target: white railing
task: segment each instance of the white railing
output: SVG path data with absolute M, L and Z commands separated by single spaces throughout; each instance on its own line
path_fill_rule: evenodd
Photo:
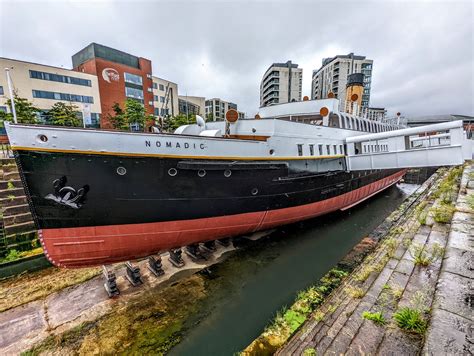
M 462 121 L 455 121 L 446 123 L 436 124 L 385 132 L 350 137 L 346 138 L 347 150 L 347 166 L 349 170 L 384 169 L 453 165 L 462 164 L 465 159 L 469 158 L 466 152 L 471 151 L 470 145 L 463 131 Z

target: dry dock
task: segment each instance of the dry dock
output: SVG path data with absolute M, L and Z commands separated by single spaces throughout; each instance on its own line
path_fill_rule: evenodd
M 392 355 L 438 354 L 465 355 L 474 353 L 473 339 L 474 323 L 473 303 L 474 219 L 474 164 L 465 165 L 458 193 L 449 190 L 455 180 L 441 181 L 431 192 L 426 200 L 395 230 L 379 246 L 346 280 L 307 320 L 290 339 L 277 351 L 279 355 L 367 354 Z M 452 170 L 445 175 L 454 174 Z

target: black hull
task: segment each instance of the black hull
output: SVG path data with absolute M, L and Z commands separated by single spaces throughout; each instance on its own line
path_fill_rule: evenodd
M 116 156 L 22 151 L 16 151 L 16 157 L 38 229 L 45 229 L 146 223 L 207 218 L 294 207 L 326 200 L 352 191 L 392 175 L 401 170 L 380 170 L 353 172 L 344 172 L 344 161 L 340 158 L 292 162 L 288 161 L 250 162 L 192 160 L 148 157 L 120 157 Z M 325 162 L 331 167 L 342 167 L 338 170 L 317 173 Z

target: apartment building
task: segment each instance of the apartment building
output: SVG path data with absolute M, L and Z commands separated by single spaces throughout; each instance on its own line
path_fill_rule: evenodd
M 98 81 L 102 115 L 101 128 L 112 128 L 112 124 L 108 121 L 108 116 L 114 114 L 113 105 L 116 103 L 122 104 L 128 98 L 135 99 L 143 104 L 148 114 L 154 114 L 152 68 L 151 61 L 145 58 L 139 57 L 108 47 L 96 43 L 92 43 L 87 46 L 72 56 L 73 69 L 77 72 L 91 74 L 97 77 Z
M 355 55 L 351 53 L 347 55 L 338 55 L 334 57 L 323 59 L 322 66 L 318 69 L 313 71 L 312 80 L 311 99 L 320 99 L 327 98 L 330 93 L 334 94 L 335 98 L 339 99 L 342 107 L 344 107 L 346 99 L 346 89 L 348 76 L 355 73 L 362 73 L 364 76 L 364 87 L 362 97 L 361 105 L 363 109 L 369 108 L 371 83 L 373 64 L 373 60 L 368 59 L 364 56 Z
M 153 86 L 153 93 L 154 115 L 160 118 L 165 118 L 170 116 L 174 116 L 178 115 L 179 111 L 179 103 L 178 88 L 178 84 L 156 76 L 152 76 Z
M 239 118 L 244 118 L 245 114 L 243 112 L 239 112 L 238 109 L 237 104 L 230 102 L 225 101 L 219 98 L 213 98 L 205 101 L 205 113 L 206 119 L 213 121 L 221 121 L 225 119 L 225 114 L 229 109 L 233 109 L 237 110 L 239 114 Z
M 205 118 L 205 103 L 206 101 L 204 97 L 194 96 L 178 96 L 179 104 L 179 114 L 190 114 L 199 115 Z
M 296 101 L 301 101 L 302 95 L 302 68 L 298 68 L 298 64 L 294 64 L 290 60 L 285 63 L 273 63 L 264 74 L 260 86 L 260 106 L 262 107 L 275 104 Z
M 367 118 L 371 120 L 382 121 L 386 119 L 387 111 L 385 108 L 381 108 L 369 107 L 367 111 Z
M 0 66 L 3 72 L 0 76 L 0 110 L 8 112 L 7 101 L 10 97 L 8 91 L 8 86 L 6 76 L 2 68 L 10 68 L 10 74 L 12 81 L 13 89 L 19 97 L 24 98 L 31 102 L 36 107 L 41 110 L 38 118 L 45 123 L 47 111 L 57 102 L 62 102 L 77 106 L 78 115 L 86 120 L 87 126 L 92 127 L 99 127 L 101 112 L 101 100 L 97 76 L 67 69 L 18 60 L 5 58 L 0 58 Z

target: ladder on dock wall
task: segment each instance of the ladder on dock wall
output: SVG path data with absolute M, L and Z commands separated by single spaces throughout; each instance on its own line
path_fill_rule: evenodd
M 451 122 L 429 125 L 386 132 L 355 136 L 346 138 L 347 152 L 347 169 L 351 171 L 358 170 L 383 169 L 410 168 L 421 167 L 446 166 L 463 164 L 465 160 L 473 158 L 474 141 L 467 139 L 463 129 L 462 121 Z

